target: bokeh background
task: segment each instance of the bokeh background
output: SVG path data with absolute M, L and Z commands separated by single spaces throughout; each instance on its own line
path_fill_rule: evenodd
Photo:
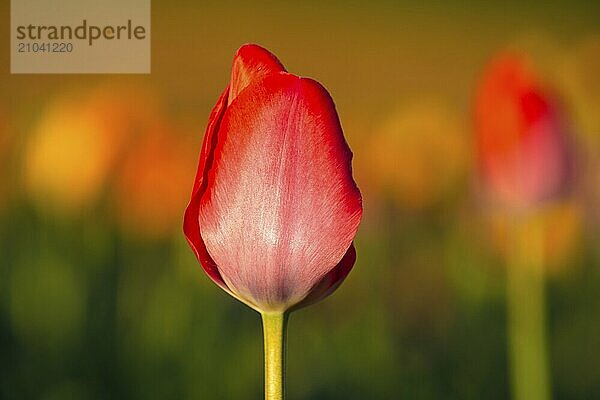
M 207 116 L 228 79 L 233 52 L 244 42 L 257 42 L 277 54 L 290 71 L 320 80 L 334 97 L 347 138 L 355 154 L 354 171 L 364 197 L 365 215 L 356 242 L 359 261 L 338 292 L 321 303 L 293 314 L 290 320 L 288 381 L 289 399 L 506 399 L 511 395 L 508 369 L 504 252 L 507 232 L 479 196 L 474 172 L 473 94 L 482 69 L 497 52 L 512 48 L 527 54 L 564 105 L 576 158 L 575 191 L 547 207 L 550 229 L 545 242 L 547 258 L 547 327 L 552 391 L 555 399 L 599 399 L 600 391 L 600 2 L 421 2 L 373 1 L 205 2 L 155 0 L 152 5 L 152 73 L 148 75 L 9 75 L 9 1 L 2 1 L 0 55 L 0 399 L 259 399 L 262 395 L 262 336 L 259 316 L 222 292 L 203 274 L 181 231 L 182 214 L 190 192 Z

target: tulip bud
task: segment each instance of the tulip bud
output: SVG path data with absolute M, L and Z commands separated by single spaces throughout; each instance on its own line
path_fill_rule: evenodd
M 352 177 L 351 164 L 352 154 L 344 138 L 333 101 L 325 89 L 316 81 L 287 73 L 275 56 L 257 45 L 245 45 L 239 49 L 234 58 L 230 82 L 211 113 L 202 148 L 192 195 L 184 216 L 184 233 L 204 269 L 211 279 L 230 294 L 260 312 L 281 312 L 317 301 L 331 293 L 347 275 L 356 259 L 352 243 L 362 215 L 361 195 Z
M 486 192 L 493 201 L 505 207 L 520 209 L 529 208 L 555 196 L 565 189 L 569 176 L 569 162 L 565 131 L 556 101 L 552 98 L 524 59 L 519 54 L 505 54 L 492 61 L 486 70 L 477 89 L 475 108 L 475 127 L 477 139 L 478 160 L 480 177 Z

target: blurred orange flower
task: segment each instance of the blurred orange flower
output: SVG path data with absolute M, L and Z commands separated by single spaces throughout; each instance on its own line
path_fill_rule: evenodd
M 180 230 L 182 211 L 186 204 L 190 189 L 189 184 L 194 178 L 196 159 L 195 147 L 185 138 L 175 135 L 172 130 L 163 125 L 154 127 L 152 131 L 140 138 L 127 156 L 118 174 L 115 197 L 119 218 L 126 230 L 148 238 L 161 237 Z
M 470 152 L 466 126 L 461 117 L 443 102 L 434 100 L 417 100 L 405 105 L 384 120 L 369 139 L 369 156 L 362 159 L 368 161 L 369 165 L 360 166 L 362 170 L 370 172 L 368 179 L 375 182 L 378 191 L 390 196 L 401 206 L 416 210 L 426 208 L 439 201 L 465 177 L 470 161 Z
M 148 94 L 129 87 L 104 86 L 93 92 L 81 95 L 64 96 L 56 99 L 47 107 L 37 124 L 28 142 L 25 155 L 24 177 L 27 190 L 40 207 L 69 213 L 91 205 L 105 187 L 123 152 L 136 134 L 149 130 L 156 118 L 156 105 Z

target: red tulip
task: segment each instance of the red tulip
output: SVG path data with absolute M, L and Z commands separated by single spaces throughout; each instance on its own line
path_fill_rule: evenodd
M 477 90 L 475 109 L 475 126 L 477 137 L 479 169 L 483 184 L 492 198 L 497 202 L 505 206 L 517 208 L 524 208 L 532 206 L 557 194 L 565 187 L 569 170 L 565 132 L 556 103 L 543 86 L 524 58 L 517 54 L 504 54 L 493 61 L 485 72 Z
M 563 193 L 567 186 L 570 170 L 566 132 L 557 103 L 523 57 L 517 54 L 505 54 L 494 60 L 487 69 L 479 86 L 475 106 L 475 125 L 477 138 L 480 173 L 483 184 L 493 202 L 518 213 L 499 214 L 511 229 L 507 249 L 507 303 L 509 356 L 512 388 L 512 397 L 517 400 L 542 400 L 550 398 L 551 388 L 549 377 L 548 351 L 545 330 L 544 266 L 543 249 L 546 231 L 545 220 L 541 213 L 524 211 L 537 211 L 542 202 Z
M 351 164 L 352 153 L 345 141 L 333 101 L 326 90 L 316 81 L 287 73 L 277 58 L 266 50 L 256 45 L 245 45 L 239 49 L 234 58 L 230 82 L 211 113 L 202 148 L 192 195 L 184 216 L 184 233 L 205 271 L 213 281 L 234 297 L 260 312 L 282 312 L 320 300 L 335 290 L 349 272 L 355 262 L 355 251 L 352 243 L 362 215 L 361 195 L 352 177 Z

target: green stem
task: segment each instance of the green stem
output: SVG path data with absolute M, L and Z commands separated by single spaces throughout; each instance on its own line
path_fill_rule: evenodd
M 543 241 L 544 229 L 542 221 L 534 216 L 532 220 L 515 221 L 513 237 L 507 271 L 507 284 L 509 359 L 511 366 L 512 394 L 514 400 L 547 400 L 551 399 L 548 376 L 548 360 L 546 331 L 544 278 L 543 261 Z
M 286 334 L 288 315 L 287 313 L 262 313 L 264 340 L 264 352 L 265 358 L 264 362 L 265 384 L 265 400 L 283 400 L 285 397 L 285 358 Z

